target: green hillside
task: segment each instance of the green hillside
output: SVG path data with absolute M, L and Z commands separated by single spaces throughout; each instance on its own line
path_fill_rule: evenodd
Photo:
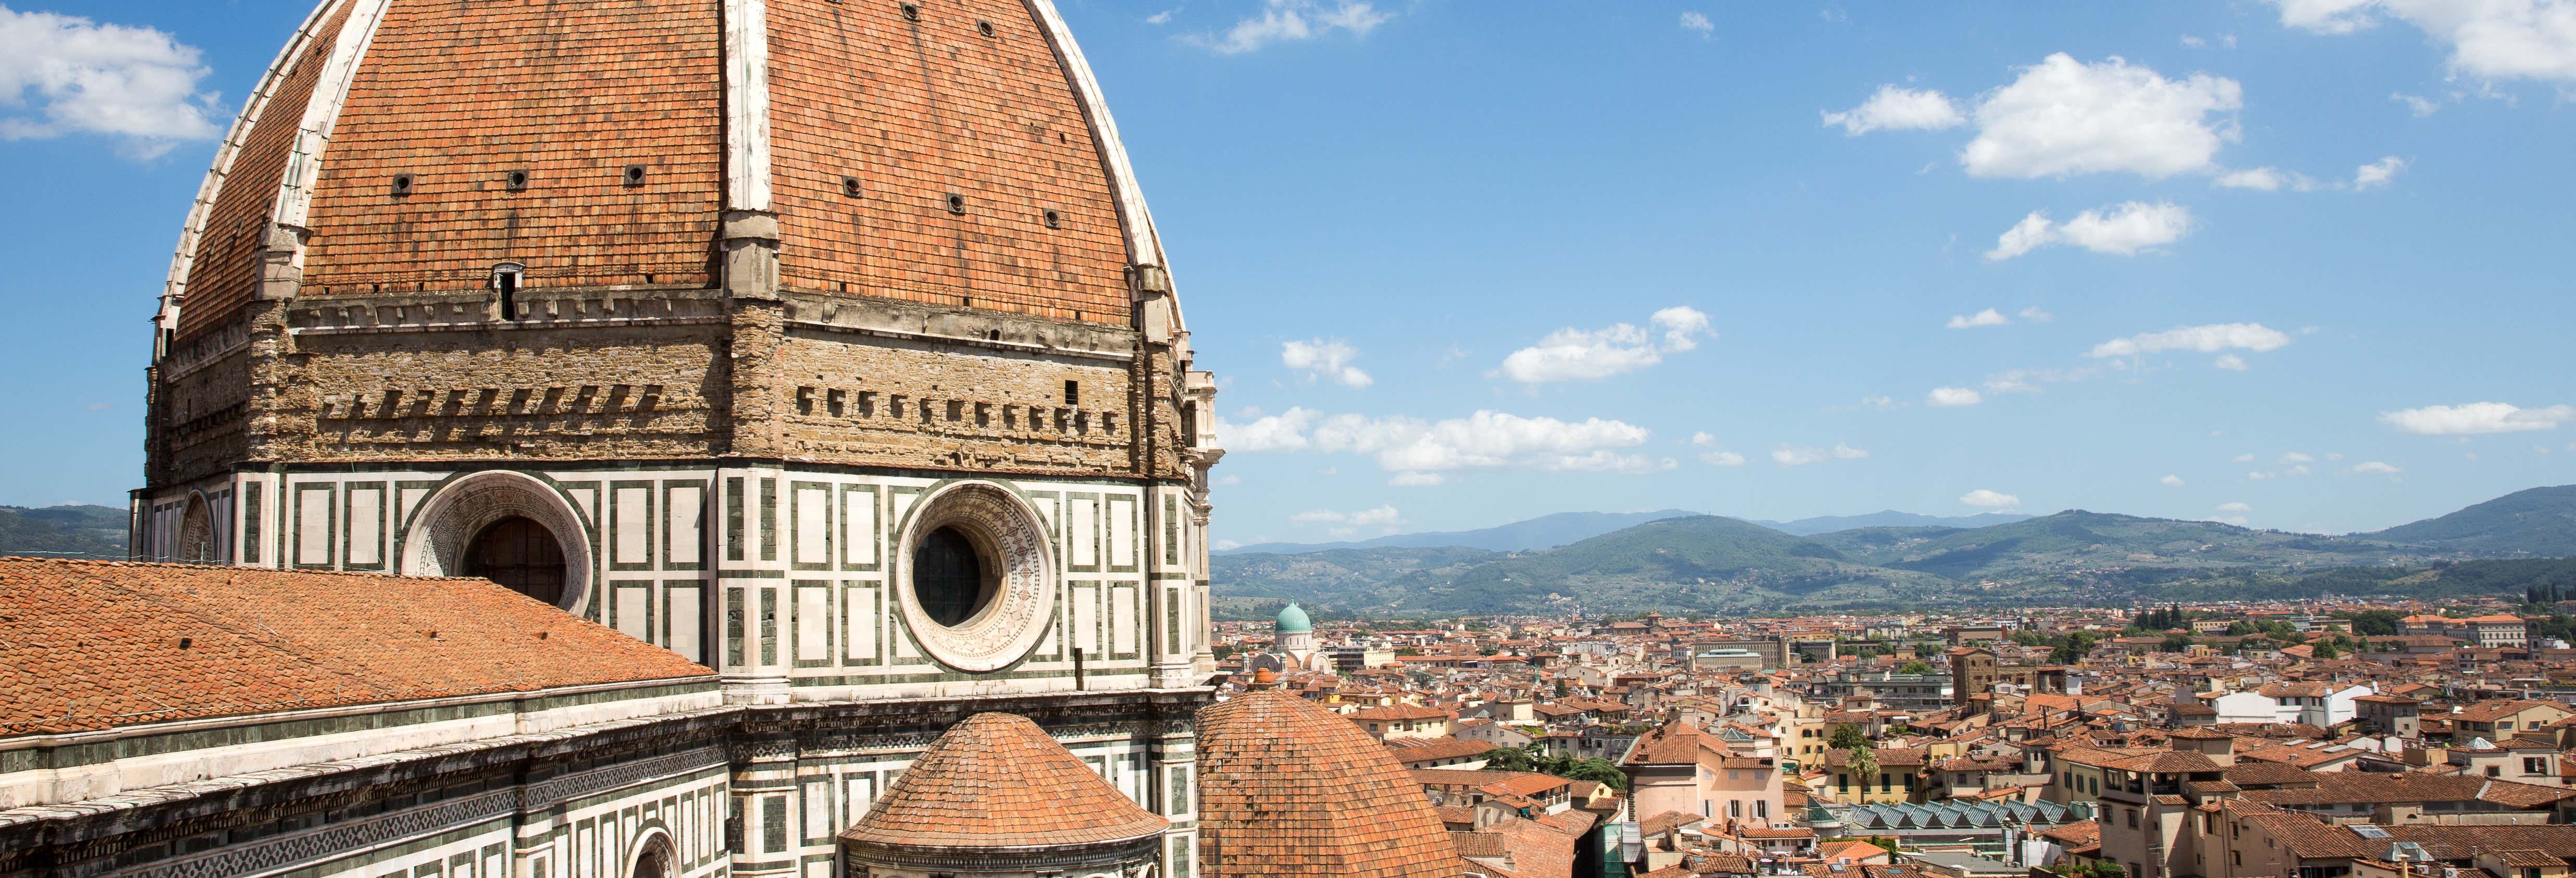
M 2489 555 L 2576 556 L 2576 485 L 2528 489 L 2474 505 L 2452 513 L 2368 534 L 2371 539 L 2416 544 Z
M 1809 538 L 1838 549 L 1855 561 L 1934 574 L 1961 581 L 2044 577 L 2118 568 L 2192 569 L 2260 565 L 2294 569 L 2403 561 L 2427 555 L 2422 549 L 2359 539 L 2255 530 L 2213 522 L 2170 520 L 2072 510 L 2034 519 L 1974 529 L 1936 528 L 1867 528 L 1820 535 Z
M 120 508 L 86 505 L 66 505 L 42 508 L 0 506 L 0 555 L 66 556 L 123 560 L 126 556 L 128 512 Z

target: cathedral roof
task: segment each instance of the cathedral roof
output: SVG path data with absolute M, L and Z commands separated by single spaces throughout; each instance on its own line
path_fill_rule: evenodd
M 1129 842 L 1161 834 L 1168 821 L 1140 807 L 1028 719 L 1008 713 L 979 713 L 952 727 L 919 756 L 865 817 L 839 836 L 847 841 L 901 848 L 1024 848 Z
M 483 580 L 275 570 L 246 567 L 0 558 L 0 692 L 0 735 L 63 733 L 178 720 L 624 682 L 714 677 L 712 671 L 667 651 Z
M 1458 859 L 1447 831 L 1410 772 L 1383 747 L 1347 719 L 1278 690 L 1255 690 L 1201 710 L 1198 716 L 1200 781 L 1199 819 L 1202 861 L 1210 877 L 1312 874 L 1382 878 L 1456 875 Z
M 1312 624 L 1308 614 L 1293 602 L 1282 609 L 1276 616 L 1274 629 L 1276 633 L 1292 633 L 1311 632 Z
M 820 295 L 878 297 L 1118 326 L 1130 324 L 1131 275 L 1158 275 L 1166 263 L 1116 130 L 1082 53 L 1049 0 L 945 0 L 935 3 L 791 3 L 772 0 L 556 0 L 541 5 L 323 0 L 277 56 L 221 146 L 174 252 L 162 318 L 182 341 L 227 324 L 242 306 L 262 296 L 258 253 L 286 249 L 301 278 L 295 297 L 390 309 L 423 307 L 402 297 L 485 291 L 499 263 L 522 263 L 526 289 L 710 288 L 718 237 L 776 237 L 781 287 Z

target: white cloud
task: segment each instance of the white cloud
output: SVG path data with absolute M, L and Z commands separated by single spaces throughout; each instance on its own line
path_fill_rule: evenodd
M 1372 509 L 1356 511 L 1311 510 L 1291 515 L 1291 522 L 1326 525 L 1329 534 L 1346 537 L 1351 536 L 1364 529 L 1380 529 L 1390 533 L 1405 523 L 1398 510 L 1390 505 L 1382 505 Z
M 1966 118 L 1951 98 L 1936 90 L 1913 90 L 1884 84 L 1865 103 L 1846 111 L 1821 113 L 1824 126 L 1842 126 L 1848 136 L 1856 136 L 1875 130 L 1939 130 L 1966 124 Z
M 1862 398 L 1860 405 L 1864 408 L 1881 411 L 1892 410 L 1900 406 L 1891 396 L 1866 396 Z
M 1219 477 L 1213 482 L 1217 486 L 1230 486 L 1242 483 L 1242 478 L 1238 475 L 1228 474 Z
M 1771 452 L 1772 459 L 1781 466 L 1799 466 L 1839 459 L 1856 459 L 1869 457 L 1869 451 L 1838 443 L 1831 449 L 1804 447 L 1783 446 Z
M 2086 366 L 2069 369 L 2050 368 L 2012 370 L 1990 376 L 1982 385 L 1987 393 L 2038 393 L 2041 384 L 2078 382 L 2099 376 L 2100 370 L 2096 367 Z
M 2249 364 L 2243 357 L 2233 354 L 2224 354 L 2214 360 L 2213 365 L 2220 369 L 2236 371 L 2244 371 L 2250 368 Z
M 2382 461 L 2368 461 L 2349 467 L 2346 471 L 2350 473 L 2385 474 L 2395 474 L 2401 472 L 2400 468 Z
M 2011 259 L 2044 245 L 2070 245 L 2100 253 L 2128 256 L 2178 241 L 2192 231 L 2193 221 L 2188 208 L 2167 202 L 2153 204 L 2131 201 L 2103 209 L 2087 210 L 2063 224 L 2053 223 L 2044 211 L 2034 211 L 1999 236 L 1996 248 L 1983 254 L 1990 262 Z
M 2186 483 L 2183 479 L 2177 475 L 2168 474 L 2162 477 L 2158 480 L 2160 484 L 2169 487 L 2181 487 Z
M 1738 453 L 1721 449 L 1717 438 L 1707 432 L 1695 432 L 1691 439 L 1693 445 L 1702 449 L 1699 456 L 1703 463 L 1714 466 L 1734 467 L 1745 465 L 1746 458 Z
M 1178 9 L 1174 8 L 1161 11 L 1145 18 L 1145 23 L 1158 26 L 1169 23 Z
M 149 28 L 95 23 L 90 19 L 47 12 L 19 12 L 0 5 L 0 112 L 0 140 L 41 139 L 73 134 L 95 134 L 118 138 L 129 158 L 150 159 L 165 153 L 179 142 L 218 137 L 219 95 L 198 91 L 198 84 L 209 72 L 198 49 L 178 42 L 173 35 Z
M 2087 353 L 2087 357 L 2125 357 L 2171 350 L 2185 350 L 2203 353 L 2215 353 L 2232 349 L 2268 352 L 2288 345 L 2292 340 L 2288 335 L 2256 323 L 2235 323 L 2190 326 L 2107 341 L 2097 345 Z
M 2440 110 L 2443 105 L 2439 101 L 2415 95 L 2397 92 L 2391 92 L 2390 99 L 2406 105 L 2411 113 L 2418 118 L 2431 116 Z
M 2358 166 L 2352 185 L 2355 190 L 2385 187 L 2395 175 L 2410 164 L 2403 159 L 2393 155 L 2384 157 L 2379 162 Z M 2576 17 L 2576 5 L 2571 5 L 2571 15 Z
M 1437 486 L 1446 483 L 1446 477 L 1439 473 L 1411 472 L 1400 472 L 1393 475 L 1389 480 L 1390 485 L 1398 486 L 1417 487 Z
M 2576 83 L 2576 4 L 2563 0 L 2272 0 L 2280 8 L 2283 25 L 2324 34 L 2347 34 L 2376 25 L 2381 15 L 2403 20 L 2451 49 L 2447 63 L 2452 72 L 2486 80 L 2527 79 Z
M 1216 436 L 1223 448 L 1240 452 L 1307 452 L 1372 456 L 1383 471 L 1400 474 L 1492 469 L 1642 473 L 1670 467 L 1667 461 L 1619 451 L 1646 443 L 1649 430 L 1619 421 L 1593 418 L 1577 422 L 1480 410 L 1465 418 L 1428 421 L 1402 416 L 1373 417 L 1353 414 L 1328 415 L 1299 407 L 1276 415 L 1258 416 L 1241 425 L 1219 419 Z M 1417 477 L 1399 485 L 1433 484 Z
M 2241 502 L 2230 502 L 2219 505 L 2215 510 L 2225 512 L 2248 512 L 2253 509 L 2249 504 Z
M 1194 35 L 1183 37 L 1186 41 L 1222 54 L 1241 54 L 1254 51 L 1276 42 L 1315 39 L 1339 30 L 1355 36 L 1364 36 L 1393 17 L 1374 8 L 1371 3 L 1354 0 L 1333 0 L 1329 3 L 1312 0 L 1266 0 L 1260 16 L 1241 19 L 1222 36 Z
M 2339 452 L 2330 452 L 2324 455 L 2324 459 L 2330 461 L 2339 461 L 2344 459 L 2346 455 Z
M 2313 456 L 2300 452 L 2289 452 L 2279 458 L 2280 463 L 2309 463 L 2317 460 Z
M 2236 463 L 2249 463 L 2255 460 L 2256 455 L 2249 453 L 2243 453 L 2230 459 Z
M 1667 354 L 1693 350 L 1701 337 L 1709 334 L 1710 321 L 1706 314 L 1683 305 L 1659 310 L 1650 317 L 1648 329 L 1622 323 L 1600 330 L 1565 328 L 1549 333 L 1535 346 L 1514 351 L 1501 363 L 1500 373 L 1524 383 L 1601 379 L 1654 366 Z
M 2553 429 L 2563 422 L 2576 419 L 2576 406 L 2562 404 L 2543 408 L 2526 409 L 2500 402 L 2478 402 L 2455 406 L 2439 405 L 2381 413 L 2380 420 L 2405 432 L 2418 435 L 2477 435 Z
M 2305 465 L 2297 465 L 2286 468 L 2283 472 L 2284 475 L 2293 476 L 2302 476 L 2310 473 L 2310 468 Z
M 2019 316 L 2026 320 L 2043 323 L 2053 321 L 2053 314 L 2037 306 L 2029 306 L 2018 312 Z
M 1951 387 L 1937 387 L 1927 394 L 1926 404 L 1937 407 L 1956 407 L 1977 405 L 1983 401 L 1983 396 L 1974 389 Z
M 1320 376 L 1346 387 L 1365 388 L 1374 382 L 1366 372 L 1349 364 L 1360 355 L 1355 348 L 1338 340 L 1315 339 L 1307 341 L 1289 341 L 1282 344 L 1281 363 L 1288 368 L 1308 373 L 1309 381 Z
M 1977 489 L 1960 497 L 1958 502 L 1969 506 L 1991 508 L 2000 508 L 2017 507 L 2021 502 L 2017 496 L 1984 489 Z
M 1957 329 L 2007 325 L 2011 323 L 2011 319 L 1993 308 L 1987 308 L 1972 315 L 1954 315 L 1946 322 L 1946 328 Z
M 2315 180 L 2295 172 L 2286 172 L 2270 167 L 2260 167 L 2227 172 L 2214 179 L 2215 185 L 2226 188 L 2246 189 L 2269 192 L 2286 187 L 2301 191 L 2307 191 L 2316 188 Z
M 1972 176 L 2030 178 L 2124 171 L 2154 179 L 2211 170 L 2220 147 L 2238 136 L 2232 119 L 2211 115 L 2231 113 L 2242 106 L 2242 87 L 2233 80 L 2198 73 L 2176 81 L 2115 56 L 2089 65 L 2060 52 L 2022 69 L 2017 80 L 1982 96 L 1973 115 L 1980 132 L 1961 152 L 1961 164 Z
M 1244 544 L 1234 540 L 1226 539 L 1219 539 L 1210 544 L 1211 548 L 1218 551 L 1228 551 L 1233 549 L 1240 548 Z
M 2375 0 L 2272 0 L 2280 9 L 2281 20 L 2284 25 L 2319 33 L 2344 34 L 2375 26 L 2376 20 L 2369 15 L 2369 8 L 2375 4 Z
M 1707 16 L 1695 11 L 1685 11 L 1680 14 L 1679 23 L 1682 28 L 1701 34 L 1704 38 L 1711 35 L 1714 29 L 1713 23 Z

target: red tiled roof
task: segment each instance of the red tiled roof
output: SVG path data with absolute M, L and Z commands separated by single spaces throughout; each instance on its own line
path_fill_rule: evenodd
M 896 848 L 996 848 L 1095 844 L 1134 840 L 1159 835 L 1169 826 L 1165 819 L 1141 808 L 1027 718 L 1004 713 L 980 713 L 953 726 L 911 763 L 905 774 L 860 821 L 839 835 L 845 841 Z
M 1252 691 L 1204 709 L 1198 715 L 1201 862 L 1211 878 L 1313 874 L 1378 878 L 1453 878 L 1460 862 L 1446 830 L 1411 775 L 1381 745 L 1343 717 L 1276 690 Z
M 0 735 L 70 732 L 177 720 L 607 683 L 710 678 L 712 671 L 664 650 L 480 579 L 449 579 L 190 565 L 0 558 L 0 692 Z

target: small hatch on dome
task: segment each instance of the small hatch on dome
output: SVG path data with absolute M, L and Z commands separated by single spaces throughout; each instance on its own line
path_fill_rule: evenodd
M 977 26 L 978 32 L 983 36 L 990 38 L 997 36 L 996 28 L 990 20 L 977 20 Z
M 501 320 L 518 321 L 522 315 L 514 299 L 522 284 L 525 268 L 523 264 L 515 262 L 502 262 L 492 267 L 492 286 L 497 292 L 497 303 Z
M 641 186 L 644 182 L 646 177 L 646 167 L 641 164 L 629 164 L 624 167 L 622 178 L 624 185 L 631 187 Z
M 966 198 L 960 193 L 950 193 L 945 196 L 948 211 L 953 214 L 962 215 L 966 213 Z
M 916 3 L 905 2 L 898 5 L 905 20 L 918 21 L 920 16 L 920 6 Z
M 414 175 L 409 173 L 400 173 L 392 176 L 390 182 L 390 193 L 395 196 L 408 196 L 413 191 L 415 179 Z
M 516 192 L 525 191 L 528 185 L 529 173 L 524 170 L 511 170 L 505 176 L 505 187 L 507 191 Z
M 1060 213 L 1052 209 L 1043 211 L 1044 225 L 1050 229 L 1062 229 L 1062 221 Z
M 864 191 L 860 178 L 854 175 L 845 175 L 840 178 L 842 194 L 847 197 L 861 197 Z

